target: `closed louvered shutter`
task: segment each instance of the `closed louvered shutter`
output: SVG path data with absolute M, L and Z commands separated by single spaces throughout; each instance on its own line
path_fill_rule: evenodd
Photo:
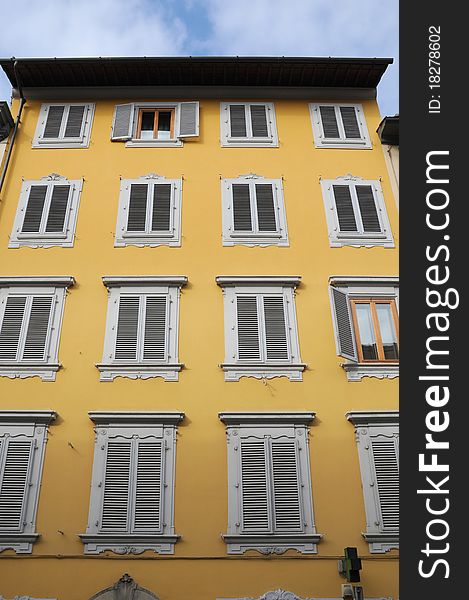
M 26 296 L 9 296 L 6 300 L 5 308 L 0 331 L 0 360 L 16 360 L 17 356 L 20 337 L 26 304 Z
M 169 231 L 171 222 L 171 194 L 172 188 L 171 184 L 154 184 L 153 197 L 152 224 L 151 231 Z
M 266 440 L 244 439 L 241 442 L 241 488 L 242 526 L 243 532 L 271 532 L 270 503 L 267 473 L 266 448 Z
M 287 532 L 302 531 L 303 529 L 300 500 L 300 483 L 298 479 L 297 452 L 296 440 L 279 440 L 271 439 L 271 447 L 274 505 L 274 527 L 276 532 Z
M 247 137 L 245 105 L 230 105 L 230 125 L 231 137 Z
M 24 511 L 26 503 L 31 467 L 33 440 L 23 439 L 10 439 L 9 441 L 3 440 L 4 450 L 5 455 L 3 469 L 0 473 L 0 531 L 11 531 L 22 532 L 24 525 Z M 0 459 L 2 454 L 0 449 Z
M 46 185 L 32 185 L 30 190 L 24 217 L 21 231 L 24 233 L 28 233 L 39 232 L 43 213 L 48 186 Z
M 199 102 L 182 102 L 180 105 L 178 131 L 177 137 L 193 137 L 199 135 Z
M 130 189 L 130 193 L 128 213 L 127 230 L 129 232 L 145 232 L 146 226 L 147 200 L 148 188 L 148 184 L 131 184 Z
M 357 226 L 352 201 L 350 187 L 347 185 L 334 185 L 333 188 L 335 202 L 340 232 L 357 232 Z
M 132 442 L 125 440 L 110 440 L 107 445 L 107 451 L 104 480 L 103 501 L 101 517 L 101 530 L 109 532 L 129 532 L 129 505 L 131 477 Z
M 163 478 L 163 458 L 164 454 L 163 441 L 147 441 L 139 440 L 137 446 L 135 488 L 135 496 L 133 511 L 133 532 L 157 533 L 162 531 L 162 500 Z
M 259 232 L 270 232 L 277 231 L 273 188 L 272 184 L 255 184 L 256 196 L 257 211 L 258 223 Z
M 257 298 L 254 296 L 237 296 L 237 319 L 238 341 L 238 358 L 241 360 L 260 360 L 260 349 L 259 326 L 257 306 Z
M 340 111 L 346 139 L 361 139 L 361 135 L 356 113 L 355 107 L 340 106 Z
M 377 490 L 379 501 L 380 516 L 381 520 L 380 527 L 383 531 L 398 530 L 399 526 L 399 469 L 396 443 L 394 439 L 387 438 L 384 435 L 371 437 L 371 442 Z
M 119 307 L 117 328 L 115 354 L 115 359 L 130 360 L 135 360 L 137 356 L 138 330 L 138 324 L 140 300 L 139 296 L 121 296 L 119 303 Z
M 251 116 L 252 132 L 253 137 L 268 137 L 267 111 L 267 107 L 264 105 L 250 105 Z
M 30 314 L 27 329 L 22 359 L 27 360 L 36 359 L 43 360 L 48 357 L 45 356 L 47 339 L 53 298 L 49 296 L 37 296 L 32 298 Z
M 355 340 L 352 323 L 347 294 L 335 288 L 332 288 L 332 294 L 334 314 L 336 323 L 336 330 L 338 341 L 339 353 L 346 358 L 357 362 L 357 357 L 355 344 Z
M 333 106 L 320 106 L 319 108 L 320 112 L 322 125 L 325 138 L 333 138 L 337 139 L 340 137 L 339 132 L 336 116 L 335 109 Z
M 123 104 L 121 105 L 116 105 L 115 110 L 112 128 L 112 132 L 111 137 L 112 141 L 124 141 L 130 139 L 132 136 L 132 132 L 134 109 L 134 104 Z
M 79 138 L 81 134 L 85 112 L 85 105 L 73 105 L 69 107 L 68 116 L 64 134 L 64 138 Z
M 54 233 L 63 232 L 64 228 L 71 187 L 70 185 L 53 185 L 51 200 L 45 230 L 48 233 Z
M 166 357 L 166 297 L 146 297 L 145 325 L 144 338 L 143 358 L 146 360 L 158 360 L 163 361 Z
M 288 360 L 289 354 L 285 320 L 284 301 L 282 297 L 269 297 L 267 296 L 263 298 L 264 310 L 265 330 L 266 356 L 268 360 Z
M 46 123 L 44 128 L 43 139 L 54 139 L 59 138 L 63 115 L 65 110 L 65 106 L 60 106 L 54 105 L 49 107 L 47 112 Z
M 355 188 L 357 196 L 364 232 L 381 232 L 380 222 L 374 197 L 372 187 L 368 185 L 357 185 Z
M 253 231 L 252 222 L 250 196 L 249 184 L 232 184 L 233 202 L 233 209 L 234 231 Z

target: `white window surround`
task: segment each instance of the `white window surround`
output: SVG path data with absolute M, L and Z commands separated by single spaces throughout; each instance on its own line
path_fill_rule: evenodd
M 399 377 L 399 362 L 393 363 L 385 362 L 359 363 L 356 345 L 356 335 L 350 313 L 350 298 L 366 298 L 370 297 L 377 298 L 394 298 L 397 310 L 399 309 L 399 278 L 394 276 L 387 277 L 379 276 L 362 277 L 358 276 L 334 276 L 329 279 L 329 286 L 333 325 L 337 351 L 337 355 L 347 358 L 347 362 L 340 364 L 346 372 L 348 381 L 354 382 L 361 381 L 362 377 L 389 378 Z M 343 319 L 339 328 L 335 302 L 341 298 L 335 299 L 335 289 L 343 300 Z M 342 338 L 339 333 L 339 329 L 342 333 Z
M 241 175 L 233 179 L 222 179 L 221 183 L 222 195 L 222 214 L 223 246 L 245 245 L 250 246 L 267 246 L 271 245 L 284 246 L 289 246 L 282 179 L 270 179 L 251 173 L 246 175 Z M 251 224 L 251 230 L 235 230 L 235 209 L 233 191 L 233 185 L 249 185 L 249 209 Z M 270 185 L 272 190 L 272 215 L 271 206 L 266 206 L 263 226 L 260 222 L 259 208 L 256 191 L 256 185 Z M 275 227 L 269 231 L 265 231 L 267 222 L 275 218 Z
M 107 550 L 120 554 L 140 554 L 148 550 L 161 554 L 173 554 L 175 544 L 180 536 L 176 535 L 174 529 L 174 495 L 176 443 L 177 425 L 184 419 L 184 412 L 128 412 L 90 412 L 89 416 L 95 425 L 95 448 L 91 488 L 89 518 L 87 532 L 78 536 L 84 544 L 84 554 L 98 554 Z M 112 525 L 106 528 L 103 524 L 103 511 L 106 489 L 106 472 L 108 457 L 108 446 L 110 442 L 131 445 L 133 460 L 137 461 L 135 452 L 146 444 L 153 443 L 160 447 L 160 471 L 158 476 L 160 491 L 157 513 L 158 526 L 149 527 L 148 523 L 156 517 L 147 513 L 147 496 L 142 497 L 143 507 L 139 509 L 138 526 L 129 524 L 136 520 L 137 501 L 136 490 L 126 499 L 123 514 L 118 513 L 121 507 L 111 506 L 109 517 Z M 137 481 L 137 462 L 129 466 L 129 481 Z M 148 468 L 141 470 L 147 479 L 147 484 L 153 488 L 156 480 L 148 480 L 150 475 Z M 123 517 L 127 524 L 122 530 L 114 524 Z M 118 494 L 119 490 L 114 486 L 111 493 Z M 153 455 L 147 455 L 147 460 L 153 460 Z M 147 527 L 140 524 L 147 519 Z
M 382 246 L 390 249 L 395 246 L 389 221 L 381 185 L 379 180 L 365 180 L 359 177 L 349 174 L 333 179 L 321 179 L 321 185 L 330 242 L 330 247 L 341 247 L 346 246 L 365 247 Z M 350 225 L 350 218 L 355 220 L 355 231 L 340 231 L 339 211 L 334 194 L 334 186 L 348 186 L 350 194 L 351 204 L 343 208 L 348 213 L 343 216 Z M 364 186 L 371 187 L 374 204 L 366 207 L 368 220 L 374 222 L 375 226 L 379 223 L 378 227 L 379 231 L 364 231 L 368 226 L 364 224 L 356 190 L 356 186 Z
M 11 378 L 22 378 L 38 376 L 44 381 L 55 381 L 56 375 L 61 365 L 58 361 L 58 352 L 62 319 L 67 288 L 75 284 L 74 277 L 53 277 L 0 277 L 0 333 L 9 297 L 26 297 L 24 312 L 26 319 L 22 319 L 22 324 L 18 331 L 18 336 L 16 358 L 0 358 L 0 376 L 5 376 Z M 51 298 L 49 318 L 43 345 L 43 358 L 33 358 L 25 359 L 18 355 L 24 348 L 29 330 L 29 317 L 31 313 L 33 298 Z
M 315 147 L 319 148 L 364 149 L 371 149 L 372 146 L 367 127 L 362 104 L 328 103 L 310 103 L 309 107 L 312 124 Z M 342 118 L 340 112 L 340 107 L 355 109 L 355 115 L 360 137 L 355 139 L 346 137 Z M 325 134 L 320 111 L 320 107 L 333 107 L 335 111 L 335 119 L 338 127 L 339 137 L 326 137 Z
M 388 411 L 353 411 L 346 414 L 347 420 L 355 426 L 355 434 L 358 450 L 366 516 L 366 532 L 361 533 L 368 543 L 371 553 L 383 553 L 390 550 L 399 548 L 399 529 L 394 524 L 396 520 L 396 509 L 398 512 L 398 467 L 399 411 L 395 410 Z M 383 476 L 386 480 L 385 484 L 388 517 L 383 515 L 379 494 L 379 482 L 374 461 L 373 443 L 386 443 L 386 450 L 380 449 L 380 461 L 391 456 L 391 460 L 395 463 L 396 472 L 388 466 L 383 469 Z M 395 490 L 397 498 L 391 500 L 389 492 L 391 488 Z M 386 525 L 386 519 L 391 521 Z
M 323 536 L 316 532 L 313 513 L 308 439 L 308 426 L 316 416 L 313 412 L 257 413 L 249 413 L 219 413 L 219 418 L 226 425 L 228 460 L 228 532 L 222 536 L 226 544 L 228 554 L 242 554 L 248 550 L 255 550 L 263 554 L 281 554 L 291 549 L 307 554 L 317 553 L 317 544 Z M 248 515 L 245 524 L 243 512 L 242 472 L 250 466 L 242 461 L 243 442 L 252 459 L 253 445 L 262 444 L 265 463 L 264 467 L 259 467 L 259 457 L 256 453 L 254 469 L 263 468 L 266 499 L 266 506 L 256 506 L 255 515 Z M 290 520 L 289 526 L 285 526 L 286 514 L 278 515 L 280 525 L 276 523 L 275 508 L 275 477 L 271 475 L 273 458 L 273 442 L 277 442 L 276 453 L 280 451 L 284 475 L 287 463 L 293 459 L 295 473 L 298 487 L 287 489 L 280 483 L 283 500 L 288 493 L 289 516 Z M 251 463 L 250 473 L 262 487 L 262 476 L 253 472 Z M 250 488 L 251 497 L 262 492 L 256 491 Z M 295 505 L 296 510 L 291 509 Z
M 1 410 L 0 415 L 0 493 L 4 475 L 5 464 L 11 444 L 22 443 L 23 447 L 19 454 L 15 457 L 13 468 L 9 468 L 10 477 L 13 473 L 17 479 L 16 486 L 24 489 L 21 504 L 15 507 L 18 519 L 17 526 L 10 528 L 0 526 L 0 552 L 7 549 L 12 549 L 18 554 L 31 554 L 34 542 L 40 537 L 36 530 L 36 518 L 42 474 L 48 425 L 56 418 L 56 412 L 49 410 L 39 410 L 35 411 L 21 410 Z M 12 504 L 9 511 L 9 519 L 13 518 L 14 513 Z M 27 463 L 22 471 L 20 462 L 26 459 Z M 0 511 L 3 509 L 0 495 Z M 22 481 L 17 480 L 23 472 Z M 10 491 L 12 488 L 12 481 L 10 481 Z M 28 451 L 26 445 L 31 445 Z M 21 489 L 16 490 L 21 495 Z M 27 457 L 25 451 L 29 453 Z
M 181 289 L 187 282 L 187 276 L 132 276 L 124 277 L 103 277 L 103 283 L 108 289 L 109 298 L 103 356 L 102 362 L 96 365 L 100 373 L 100 381 L 112 381 L 117 377 L 138 378 L 145 379 L 155 377 L 161 377 L 168 381 L 178 381 L 179 373 L 184 365 L 178 361 L 179 300 Z M 115 352 L 118 327 L 119 303 L 121 298 L 126 296 L 139 297 L 157 296 L 166 298 L 165 313 L 165 325 L 164 358 L 156 360 L 132 359 L 115 359 Z M 140 349 L 143 345 L 143 304 L 140 300 L 139 328 L 136 343 Z
M 83 179 L 69 180 L 55 172 L 38 180 L 24 180 L 22 186 L 17 210 L 8 248 L 18 248 L 24 246 L 35 247 L 50 247 L 54 246 L 73 247 L 79 206 L 83 183 Z M 42 217 L 32 214 L 32 218 L 37 221 L 34 225 L 30 220 L 30 225 L 38 226 L 38 231 L 22 232 L 24 225 L 30 198 L 30 194 L 32 186 L 48 186 L 44 198 L 39 199 L 39 202 L 43 201 L 43 207 L 38 209 Z M 65 208 L 63 202 L 64 198 L 59 198 L 58 202 L 53 202 L 53 196 L 54 190 L 62 188 L 70 185 Z M 53 222 L 49 228 L 56 231 L 48 231 L 48 223 L 50 218 Z M 63 225 L 60 231 L 59 224 Z M 32 211 L 38 208 L 33 207 Z
M 118 105 L 115 107 L 111 137 L 111 141 L 118 141 L 125 142 L 125 147 L 183 147 L 183 139 L 199 136 L 199 102 L 141 102 Z M 160 109 L 175 110 L 174 119 L 175 127 L 174 138 L 166 140 L 158 139 L 139 139 L 135 137 L 137 128 L 139 109 Z
M 120 186 L 119 203 L 116 230 L 115 247 L 122 247 L 131 245 L 152 247 L 161 245 L 176 246 L 181 246 L 181 213 L 182 191 L 182 179 L 169 179 L 153 173 L 134 179 L 121 179 Z M 128 231 L 128 222 L 130 207 L 132 185 L 143 185 L 148 185 L 147 198 L 145 231 Z M 165 230 L 152 230 L 152 214 L 154 199 L 154 190 L 157 185 L 171 186 L 168 211 L 169 227 Z
M 279 147 L 274 103 L 270 102 L 244 102 L 234 101 L 232 102 L 221 102 L 220 107 L 221 139 L 221 147 Z M 235 137 L 231 135 L 230 115 L 230 105 L 245 106 L 245 116 L 246 136 L 240 137 Z M 251 106 L 265 106 L 266 110 L 267 137 L 253 137 L 251 115 Z
M 294 295 L 294 291 L 300 283 L 300 276 L 217 276 L 216 281 L 223 291 L 224 305 L 225 361 L 220 366 L 225 373 L 225 381 L 239 381 L 240 377 L 247 376 L 261 379 L 285 376 L 292 381 L 301 381 L 303 372 L 307 365 L 301 362 L 299 347 Z M 283 299 L 283 305 L 285 321 L 285 342 L 288 349 L 288 357 L 281 359 L 265 359 L 262 355 L 266 356 L 266 345 L 264 331 L 264 319 L 258 299 L 257 320 L 258 318 L 260 359 L 239 359 L 238 343 L 237 300 L 239 296 L 254 296 L 261 299 L 265 297 Z
M 257 598 L 253 597 L 234 598 L 230 597 L 217 598 L 217 600 L 342 600 L 342 598 L 320 598 L 314 597 L 301 598 L 295 594 L 285 590 L 279 589 L 274 591 L 270 591 Z M 393 600 L 389 597 L 371 598 L 367 597 L 363 600 Z
M 95 103 L 48 103 L 41 105 L 38 121 L 32 144 L 32 148 L 88 148 L 90 143 L 90 137 L 95 108 Z M 64 105 L 64 111 L 61 120 L 60 130 L 57 137 L 44 137 L 47 120 L 50 107 L 59 107 Z M 79 135 L 72 137 L 65 137 L 70 107 L 84 107 L 83 116 Z

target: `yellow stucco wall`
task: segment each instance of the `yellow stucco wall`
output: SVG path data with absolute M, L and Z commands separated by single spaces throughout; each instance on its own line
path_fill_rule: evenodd
M 337 572 L 337 559 L 345 546 L 357 546 L 364 561 L 362 580 L 366 597 L 397 596 L 397 552 L 371 556 L 361 534 L 366 526 L 354 427 L 344 419 L 347 410 L 396 409 L 398 380 L 365 379 L 358 383 L 349 383 L 336 354 L 327 284 L 330 275 L 397 275 L 398 248 L 330 248 L 319 177 L 329 179 L 348 173 L 381 181 L 394 238 L 398 242 L 397 212 L 379 139 L 375 131 L 381 119 L 375 101 L 363 102 L 373 150 L 315 149 L 307 101 L 275 101 L 280 148 L 220 148 L 219 101 L 200 101 L 200 137 L 186 142 L 182 148 L 128 148 L 109 139 L 115 101 L 97 101 L 89 149 L 31 149 L 41 102 L 27 101 L 0 206 L 0 276 L 72 275 L 77 280 L 66 297 L 59 351 L 60 369 L 55 382 L 42 382 L 39 378 L 15 379 L 0 378 L 0 409 L 53 409 L 59 414 L 49 431 L 36 528 L 41 535 L 30 557 L 7 551 L 0 554 L 0 593 L 9 598 L 20 594 L 64 600 L 85 600 L 127 572 L 164 600 L 214 600 L 218 597 L 255 597 L 279 587 L 305 597 L 339 597 L 342 579 Z M 162 558 L 148 552 L 139 557 L 119 557 L 108 552 L 98 557 L 84 557 L 78 534 L 86 531 L 94 439 L 89 410 L 182 410 L 187 416 L 178 431 L 175 500 L 175 531 L 182 536 L 172 557 Z M 317 412 L 310 436 L 313 501 L 317 531 L 325 536 L 318 546 L 318 555 L 306 557 L 291 551 L 280 557 L 265 557 L 251 551 L 242 557 L 228 557 L 220 536 L 227 528 L 227 476 L 225 426 L 217 419 L 220 411 L 284 411 L 305 410 Z M 95 363 L 101 362 L 108 294 L 100 279 L 104 275 L 167 275 L 188 275 L 189 283 L 182 291 L 180 304 L 179 359 L 186 365 L 176 384 L 158 378 L 145 380 L 116 379 L 113 383 L 100 383 Z M 214 278 L 219 275 L 301 275 L 302 283 L 295 294 L 301 357 L 308 365 L 301 383 L 278 378 L 265 382 L 249 378 L 227 384 L 218 365 L 224 358 L 222 293 Z M 220 180 L 251 172 L 271 178 L 283 177 L 290 248 L 222 247 Z M 172 178 L 183 177 L 181 248 L 114 248 L 120 177 L 133 178 L 151 172 Z M 23 178 L 38 179 L 53 171 L 71 179 L 84 178 L 74 248 L 7 249 Z

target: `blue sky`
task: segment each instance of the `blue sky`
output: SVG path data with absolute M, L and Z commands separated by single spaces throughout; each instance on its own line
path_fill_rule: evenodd
M 0 55 L 4 57 L 71 56 L 129 56 L 232 55 L 393 57 L 396 61 L 387 71 L 378 89 L 378 99 L 382 115 L 392 115 L 398 112 L 398 0 L 238 0 L 232 2 L 218 0 L 28 0 L 21 18 L 21 28 L 5 27 L 0 36 Z M 0 99 L 10 99 L 10 85 L 3 72 L 0 76 Z M 0 0 L 0 22 L 9 23 L 7 2 Z

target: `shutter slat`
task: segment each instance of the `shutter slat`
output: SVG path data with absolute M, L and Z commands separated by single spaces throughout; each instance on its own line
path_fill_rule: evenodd
M 120 298 L 117 329 L 115 355 L 115 359 L 134 360 L 137 358 L 137 346 L 138 322 L 140 299 L 138 296 L 124 296 Z
M 130 232 L 144 232 L 146 227 L 147 196 L 148 190 L 148 184 L 131 184 L 130 189 L 130 194 L 128 214 L 127 231 Z
M 250 105 L 251 116 L 252 132 L 253 137 L 268 137 L 267 111 L 267 107 L 264 105 Z
M 59 137 L 60 130 L 63 116 L 65 108 L 65 106 L 55 106 L 49 106 L 47 114 L 47 117 L 43 135 L 43 139 L 55 139 Z
M 339 109 L 340 111 L 345 133 L 346 139 L 361 139 L 361 135 L 356 113 L 355 107 L 341 106 Z
M 234 231 L 253 231 L 252 222 L 249 184 L 232 184 L 233 202 L 233 211 Z
M 9 296 L 6 301 L 5 311 L 0 332 L 0 360 L 16 359 L 26 303 L 26 297 L 22 296 Z
M 284 302 L 282 297 L 272 297 L 264 296 L 263 300 L 264 304 L 265 332 L 267 360 L 288 360 L 289 356 L 285 319 Z
M 129 493 L 131 474 L 131 441 L 113 440 L 108 441 L 105 471 L 101 525 L 101 531 L 109 531 L 128 532 L 129 528 L 128 516 L 129 508 Z
M 274 496 L 275 526 L 275 532 L 294 532 L 303 530 L 300 500 L 300 484 L 298 478 L 296 440 L 276 440 L 272 439 L 271 443 L 272 451 L 272 467 Z
M 350 189 L 348 185 L 333 185 L 333 189 L 335 202 L 339 224 L 339 228 L 341 232 L 356 232 L 358 231 L 354 212 Z
M 53 187 L 51 201 L 45 231 L 48 232 L 63 232 L 64 228 L 71 186 L 69 185 L 55 185 Z
M 256 198 L 258 222 L 259 232 L 273 232 L 277 231 L 273 189 L 272 184 L 255 184 L 256 194 Z
M 260 360 L 260 350 L 259 327 L 257 308 L 257 300 L 255 296 L 242 296 L 237 298 L 237 318 L 238 340 L 238 358 L 241 360 Z
M 162 517 L 163 455 L 163 443 L 160 441 L 143 441 L 139 440 L 137 447 L 137 460 L 135 490 L 135 498 L 133 531 L 138 532 L 160 532 L 162 529 Z
M 351 360 L 356 361 L 357 357 L 355 345 L 355 341 L 347 294 L 335 288 L 332 288 L 332 294 L 339 346 L 339 350 L 341 355 Z
M 246 122 L 245 105 L 230 105 L 230 125 L 231 137 L 247 137 Z
M 0 531 L 21 531 L 23 528 L 23 515 L 29 478 L 31 453 L 33 445 L 33 440 L 26 440 L 12 439 L 6 442 L 6 454 L 3 473 L 0 473 Z
M 378 492 L 381 516 L 381 525 L 384 530 L 397 530 L 399 527 L 399 468 L 394 439 L 387 439 L 382 436 L 379 438 L 371 438 L 371 442 L 377 488 Z
M 155 184 L 153 192 L 152 228 L 152 231 L 169 231 L 171 222 L 171 194 L 172 188 L 171 184 Z
M 180 109 L 179 137 L 190 137 L 199 135 L 199 121 L 198 117 L 199 107 L 199 102 L 182 102 L 180 105 Z
M 82 128 L 85 112 L 85 105 L 71 105 L 69 109 L 68 117 L 66 127 L 65 126 L 64 138 L 79 138 L 81 135 Z
M 22 358 L 25 360 L 35 359 L 42 360 L 46 358 L 45 354 L 47 337 L 49 329 L 49 324 L 53 299 L 51 296 L 37 296 L 32 299 L 31 308 Z
M 111 138 L 114 141 L 124 141 L 130 139 L 132 135 L 132 125 L 134 109 L 133 104 L 123 104 L 121 105 L 116 105 L 115 110 Z
M 368 185 L 357 185 L 355 188 L 358 200 L 364 232 L 381 232 L 380 222 L 374 197 L 372 187 Z
M 265 442 L 264 440 L 241 440 L 241 476 L 242 498 L 242 528 L 244 532 L 270 532 L 271 526 L 269 515 L 269 502 L 267 472 Z
M 28 200 L 21 231 L 24 233 L 28 233 L 39 232 L 40 228 L 46 195 L 48 187 L 47 185 L 33 185 L 30 189 Z
M 321 106 L 319 107 L 323 129 L 325 138 L 332 138 L 339 139 L 339 131 L 335 112 L 335 108 L 332 106 Z
M 143 358 L 147 360 L 156 360 L 163 361 L 166 357 L 166 297 L 146 297 L 145 325 L 144 340 L 144 351 Z

